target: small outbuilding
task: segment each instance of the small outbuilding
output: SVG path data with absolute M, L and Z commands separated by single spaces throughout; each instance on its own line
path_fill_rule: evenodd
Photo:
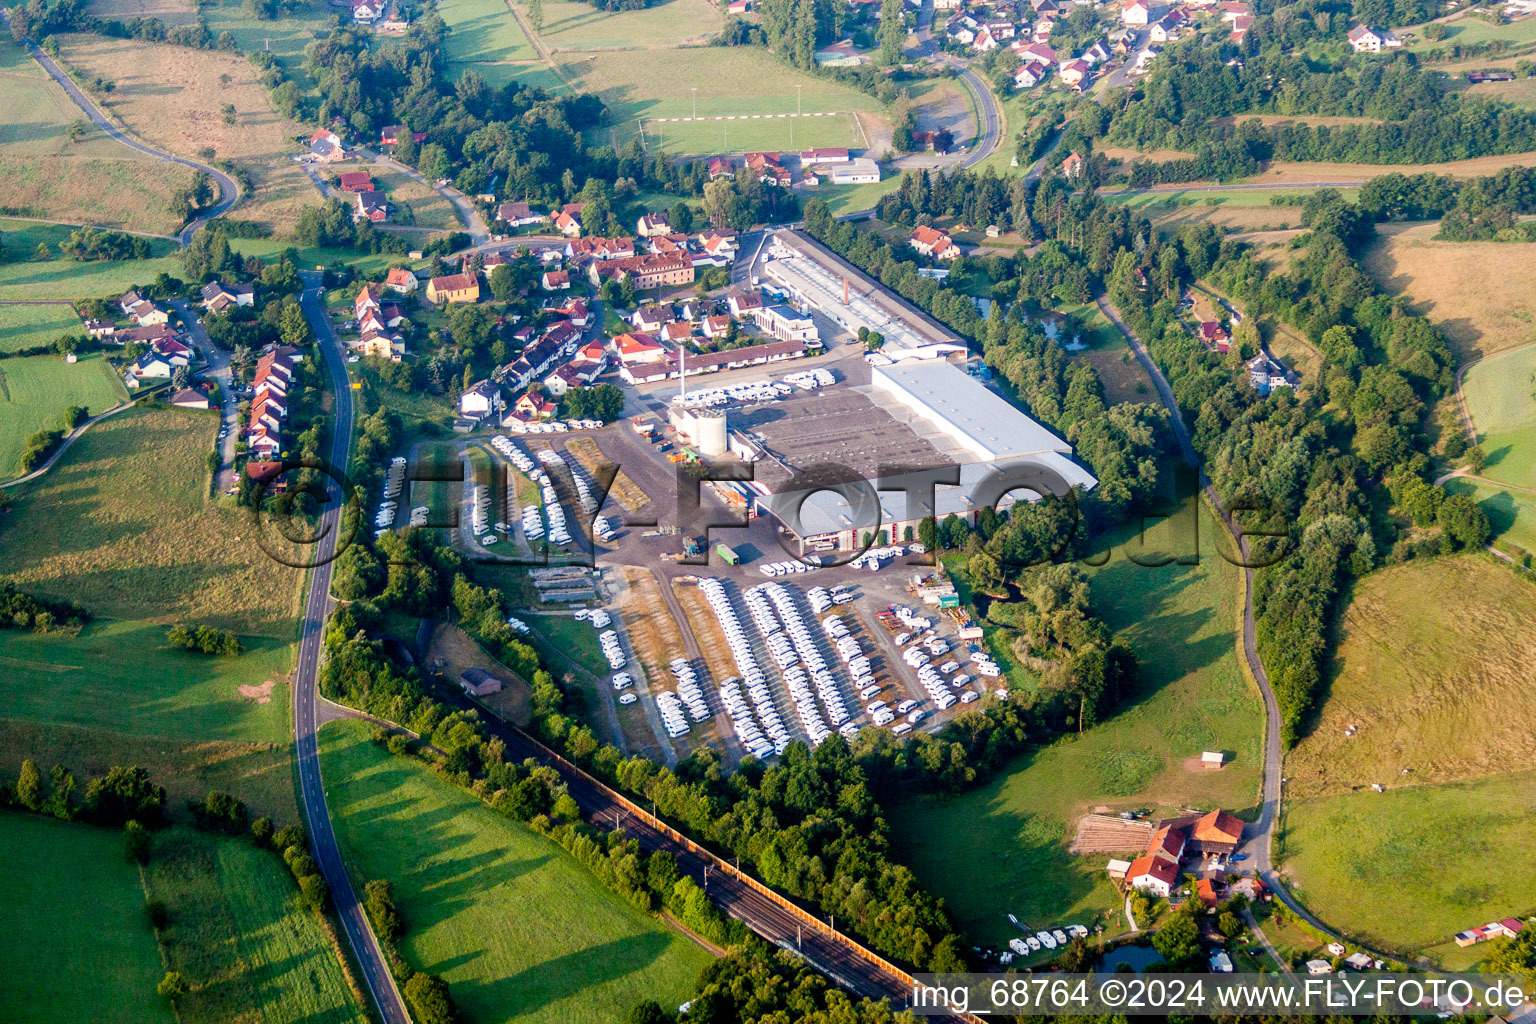
M 462 673 L 459 679 L 459 684 L 466 693 L 472 696 L 485 696 L 499 692 L 503 687 L 502 681 L 485 670 L 478 668 L 471 668 Z

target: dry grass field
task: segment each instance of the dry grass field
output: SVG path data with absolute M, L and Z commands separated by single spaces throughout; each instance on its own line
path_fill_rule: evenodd
M 1516 243 L 1434 241 L 1437 223 L 1412 225 L 1382 225 L 1378 230 L 1381 237 L 1366 253 L 1363 263 L 1384 289 L 1414 301 L 1416 311 L 1430 318 L 1444 333 L 1463 360 L 1517 348 L 1536 341 L 1536 295 L 1527 284 L 1536 272 L 1536 245 Z
M 20 489 L 0 522 L 0 548 L 6 552 L 6 574 L 22 588 L 79 602 L 99 616 L 164 623 L 185 619 L 284 640 L 293 637 L 302 572 L 273 562 L 256 542 L 254 525 L 248 511 L 217 507 L 207 499 L 206 454 L 211 450 L 217 418 L 210 412 L 150 408 L 132 410 L 99 423 L 77 441 L 48 475 Z
M 85 120 L 82 112 L 9 35 L 0 40 L 0 168 L 0 206 L 42 218 L 159 233 L 174 231 L 181 222 L 167 210 L 172 193 L 192 178 L 189 169 L 154 160 L 118 143 Z M 79 142 L 71 141 L 70 129 L 79 121 Z
M 500 692 L 480 699 L 505 719 L 525 728 L 531 718 L 531 694 L 528 686 L 487 652 L 471 637 L 457 626 L 441 622 L 433 632 L 428 652 L 428 661 L 450 686 L 456 685 L 461 674 L 472 668 L 480 668 L 501 679 L 504 685 Z
M 538 36 L 552 52 L 616 49 L 649 49 L 702 44 L 719 32 L 726 20 L 721 5 L 710 0 L 669 0 L 641 10 L 610 12 L 576 0 L 547 0 L 542 4 L 543 24 Z
M 1389 787 L 1440 783 L 1526 769 L 1536 760 L 1536 738 L 1529 726 L 1536 718 L 1536 690 L 1531 687 L 1531 666 L 1536 663 L 1536 589 L 1481 556 L 1469 555 L 1410 563 L 1373 573 L 1358 584 L 1342 620 L 1335 675 L 1314 729 L 1287 757 L 1287 798 L 1299 800 L 1365 789 L 1376 783 Z M 1355 736 L 1343 735 L 1349 725 L 1358 727 Z
M 1506 167 L 1536 166 L 1536 152 L 1473 158 L 1449 163 L 1380 165 L 1275 161 L 1263 172 L 1248 179 L 1252 183 L 1276 183 L 1339 181 L 1363 182 L 1377 176 L 1394 173 L 1409 175 L 1424 173 L 1443 174 L 1461 178 L 1486 176 Z
M 650 503 L 650 498 L 620 469 L 609 491 L 609 500 L 615 501 L 627 512 L 635 512 Z M 566 448 L 595 479 L 598 471 L 613 464 L 601 451 L 596 442 L 588 437 L 567 442 Z
M 652 684 L 665 686 L 672 678 L 667 665 L 673 658 L 688 656 L 682 636 L 666 605 L 655 574 L 645 569 L 626 567 L 621 570 L 628 586 L 620 608 L 634 650 Z
M 111 114 L 145 140 L 178 154 L 196 158 L 205 147 L 212 147 L 218 158 L 233 161 L 250 172 L 254 187 L 235 210 L 237 217 L 267 222 L 281 234 L 292 228 L 302 207 L 319 203 L 319 194 L 301 168 L 289 158 L 299 150 L 294 137 L 307 133 L 304 127 L 275 113 L 250 61 L 230 54 L 84 35 L 61 36 L 61 51 L 66 60 L 81 72 L 113 80 L 117 88 L 103 101 Z M 233 103 L 236 112 L 234 125 L 225 124 L 223 107 Z M 221 84 L 221 75 L 229 75 L 229 85 Z
M 196 24 L 196 6 L 189 0 L 90 0 L 86 7 L 87 13 L 94 17 L 123 20 L 135 18 L 152 18 L 160 20 L 170 27 L 177 27 Z

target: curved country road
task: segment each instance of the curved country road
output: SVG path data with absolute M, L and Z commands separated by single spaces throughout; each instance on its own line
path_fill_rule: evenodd
M 324 720 L 319 709 L 318 675 L 324 625 L 330 609 L 329 586 L 341 525 L 342 501 L 329 501 L 320 521 L 321 536 L 312 560 L 319 563 L 312 571 L 302 619 L 293 700 L 293 716 L 301 798 L 306 825 L 320 870 L 331 892 L 335 907 L 376 1007 L 385 1024 L 410 1024 L 410 1018 L 382 951 L 359 902 L 342 859 L 330 817 L 319 765 L 317 731 Z M 353 400 L 339 343 L 326 314 L 318 274 L 305 272 L 300 304 L 314 332 L 324 374 L 336 402 L 328 462 L 343 474 L 349 458 L 354 415 Z M 334 497 L 339 497 L 335 480 L 326 482 Z
M 1260 819 L 1245 828 L 1241 851 L 1249 856 L 1255 873 L 1290 911 L 1322 933 L 1337 938 L 1344 938 L 1320 921 L 1289 892 L 1275 870 L 1272 853 L 1274 832 L 1282 793 L 1282 749 L 1279 708 L 1274 691 L 1257 651 L 1253 593 L 1254 569 L 1244 567 L 1243 620 L 1243 651 L 1245 660 L 1261 692 L 1266 712 Z M 1200 489 L 1237 544 L 1244 563 L 1251 560 L 1249 543 L 1225 508 L 1199 461 L 1170 385 L 1140 339 L 1128 326 L 1102 293 L 1095 298 L 1100 311 L 1117 328 L 1152 381 L 1170 416 L 1171 424 L 1185 460 L 1199 472 Z M 1400 959 L 1394 956 L 1378 953 L 1350 938 L 1351 944 L 1381 959 Z
M 90 121 L 121 144 L 155 158 L 184 166 L 208 175 L 218 188 L 221 196 L 217 202 L 187 224 L 176 238 L 182 247 L 188 245 L 194 232 L 210 219 L 224 214 L 235 205 L 240 196 L 239 186 L 232 177 L 213 167 L 159 150 L 137 140 L 112 123 L 101 109 L 83 93 L 68 74 L 44 51 L 30 40 L 26 40 L 25 45 L 33 58 L 65 92 Z M 9 26 L 9 14 L 0 10 L 0 17 Z

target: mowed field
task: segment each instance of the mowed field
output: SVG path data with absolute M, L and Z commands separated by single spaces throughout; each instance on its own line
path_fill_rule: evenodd
M 1463 393 L 1475 426 L 1478 440 L 1487 454 L 1487 461 L 1480 476 L 1530 490 L 1516 494 L 1527 503 L 1536 495 L 1536 343 L 1521 349 L 1504 352 L 1478 362 L 1468 369 L 1463 382 Z M 1536 524 L 1528 521 L 1527 525 L 1536 529 Z
M 1464 360 L 1479 356 L 1486 357 L 1536 342 L 1536 294 L 1525 284 L 1536 271 L 1536 244 L 1516 243 L 1434 241 L 1438 223 L 1411 225 L 1385 225 L 1378 227 L 1379 239 L 1366 250 L 1362 263 L 1384 289 L 1394 294 L 1402 294 L 1439 327 Z
M 10 479 L 20 473 L 20 458 L 27 439 L 37 431 L 60 429 L 62 415 L 69 406 L 84 406 L 93 415 L 103 412 L 127 398 L 120 380 L 104 358 L 97 354 L 84 357 L 74 364 L 68 364 L 62 356 L 42 355 L 0 360 L 0 479 Z
M 137 868 L 126 859 L 120 832 L 47 819 L 37 815 L 0 812 L 0 855 L 8 866 L 8 884 L 0 888 L 0 910 L 8 924 L 0 934 L 0 962 L 5 963 L 5 1019 L 16 1024 L 173 1024 L 176 1017 L 154 990 L 163 973 L 155 936 L 143 909 L 144 897 Z
M 1536 494 L 1524 491 L 1513 491 L 1497 484 L 1488 484 L 1459 478 L 1447 481 L 1444 485 L 1449 493 L 1471 494 L 1488 516 L 1493 530 L 1495 544 L 1515 545 L 1527 552 L 1536 553 Z
M 81 322 L 70 305 L 40 304 L 16 305 L 0 305 L 0 352 L 9 353 L 41 345 L 51 344 L 62 334 L 81 334 Z
M 160 935 L 167 964 L 186 978 L 192 990 L 176 1005 L 179 1024 L 362 1024 L 367 1018 L 348 983 L 327 932 L 313 912 L 299 905 L 297 887 L 279 857 L 243 839 L 218 838 L 181 826 L 158 835 L 144 879 L 150 897 L 162 901 L 170 911 L 170 922 Z
M 474 70 L 494 89 L 510 83 L 544 88 L 552 92 L 562 92 L 565 84 L 540 56 L 508 8 L 506 0 L 446 0 L 436 8 L 449 30 L 443 49 L 450 79 L 456 79 L 466 70 Z
M 1299 895 L 1324 921 L 1385 948 L 1414 952 L 1438 946 L 1463 927 L 1536 909 L 1528 884 L 1536 859 L 1536 777 L 1530 770 L 1536 747 L 1528 725 L 1536 713 L 1529 666 L 1536 662 L 1536 588 L 1479 554 L 1411 562 L 1373 573 L 1357 584 L 1341 623 L 1335 673 L 1313 730 L 1286 758 L 1287 798 L 1282 839 L 1284 872 L 1299 885 Z M 1428 954 L 1454 967 L 1469 962 L 1450 945 Z
M 617 1020 L 636 1002 L 647 997 L 672 1007 L 684 999 L 710 956 L 689 940 L 618 898 L 556 844 L 490 810 L 468 793 L 439 778 L 423 765 L 393 756 L 370 742 L 362 723 L 328 724 L 321 732 L 321 759 L 339 841 L 356 883 L 379 878 L 391 879 L 408 932 L 401 945 L 407 958 L 416 968 L 443 975 L 468 1023 Z
M 688 45 L 701 45 L 718 34 L 726 20 L 720 4 L 707 0 L 666 0 L 641 10 L 610 12 L 576 0 L 546 0 L 542 5 L 543 23 L 538 36 L 552 52 L 616 49 L 664 49 Z
M 1120 927 L 1118 896 L 1103 872 L 1104 855 L 1076 856 L 1068 852 L 1077 818 L 1092 810 L 1214 808 L 1244 811 L 1256 805 L 1263 718 L 1258 696 L 1245 681 L 1236 657 L 1238 571 L 1216 556 L 1217 523 L 1201 511 L 1199 564 L 1143 567 L 1128 560 L 1128 552 L 1148 562 L 1160 555 L 1187 556 L 1194 552 L 1188 504 L 1181 518 L 1150 524 L 1144 544 L 1129 530 L 1108 538 L 1114 554 L 1103 568 L 1089 568 L 1094 609 L 1134 650 L 1141 666 L 1142 686 L 1107 722 L 1021 756 L 1006 773 L 987 785 L 956 798 L 910 801 L 889 809 L 899 859 L 912 866 L 921 882 L 943 897 L 966 930 L 982 941 L 1000 943 L 1018 932 L 1005 917 L 1011 911 L 1035 928 L 1058 923 L 1084 923 L 1101 914 L 1112 930 Z M 1202 771 L 1188 761 L 1211 749 L 1226 751 L 1230 766 L 1218 772 Z
M 131 410 L 101 422 L 81 437 L 46 476 L 13 492 L 13 501 L 0 520 L 0 547 L 6 551 L 6 575 L 24 589 L 80 602 L 96 615 L 162 624 L 189 619 L 250 635 L 289 640 L 294 634 L 302 572 L 273 562 L 256 543 L 250 513 L 215 506 L 206 499 L 206 455 L 211 449 L 217 421 L 212 412 L 156 408 Z
M 679 153 L 737 152 L 760 148 L 789 148 L 789 118 L 754 116 L 796 113 L 797 85 L 802 113 L 860 112 L 878 122 L 884 121 L 877 101 L 862 93 L 795 71 L 759 48 L 709 48 L 598 52 L 565 60 L 565 69 L 583 91 L 596 92 L 609 107 L 615 135 L 622 144 L 638 132 L 637 120 L 644 120 L 647 143 Z M 853 118 L 844 116 L 794 118 L 794 146 L 837 145 L 864 148 L 864 135 Z M 736 117 L 732 120 L 677 121 L 654 123 L 654 119 L 693 117 L 695 87 L 698 118 Z
M 1281 835 L 1285 857 L 1283 869 L 1297 896 L 1327 924 L 1381 949 L 1428 957 L 1432 963 L 1451 969 L 1467 969 L 1490 952 L 1487 946 L 1458 949 L 1450 939 L 1459 930 L 1511 916 L 1528 917 L 1536 908 L 1530 885 L 1536 864 L 1536 771 L 1396 790 L 1342 794 L 1286 804 Z
M 172 194 L 193 177 L 189 169 L 149 158 L 112 139 L 85 119 L 84 114 L 8 34 L 0 42 L 0 165 L 0 206 L 38 217 L 160 233 L 174 231 L 181 222 L 167 208 Z M 80 141 L 70 141 L 70 127 L 81 122 Z
M 232 161 L 250 172 L 254 184 L 250 195 L 244 196 L 233 215 L 270 224 L 281 234 L 292 228 L 303 206 L 319 204 L 319 194 L 302 169 L 289 158 L 299 150 L 294 137 L 308 133 L 304 126 L 276 114 L 253 64 L 233 54 L 86 35 L 62 36 L 61 51 L 70 64 L 88 74 L 114 80 L 116 88 L 102 101 L 110 112 L 141 138 L 175 154 L 195 158 L 204 147 L 212 147 L 218 159 Z M 224 123 L 223 107 L 232 103 L 236 111 L 234 125 Z M 228 86 L 220 84 L 222 74 L 231 77 Z

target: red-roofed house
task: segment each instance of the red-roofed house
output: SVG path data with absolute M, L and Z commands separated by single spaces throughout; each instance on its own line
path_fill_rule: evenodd
M 568 290 L 570 286 L 570 280 L 568 271 L 561 269 L 548 271 L 542 274 L 541 285 L 545 291 Z
M 1147 0 L 1127 0 L 1121 11 L 1121 20 L 1124 25 L 1146 26 L 1149 21 L 1151 8 Z
M 1220 810 L 1213 810 L 1195 821 L 1189 829 L 1189 848 L 1197 853 L 1226 855 L 1235 852 L 1242 839 L 1244 827 L 1243 822 L 1230 813 Z
M 952 260 L 961 255 L 959 248 L 945 232 L 926 226 L 919 226 L 912 231 L 909 237 L 910 245 L 921 254 L 943 260 Z
M 1126 873 L 1126 880 L 1131 887 L 1166 899 L 1177 884 L 1179 875 L 1177 864 L 1148 855 L 1144 855 L 1135 859 Z
M 407 268 L 392 268 L 388 273 L 385 283 L 386 287 L 400 294 L 406 294 L 416 291 L 419 286 L 419 282 L 414 273 Z
M 341 191 L 351 193 L 374 191 L 374 185 L 370 174 L 365 171 L 342 172 L 339 176 L 339 187 Z
M 1084 160 L 1078 152 L 1073 152 L 1059 164 L 1060 173 L 1069 178 L 1076 178 L 1084 171 Z
M 649 335 L 641 333 L 623 333 L 614 337 L 614 350 L 622 366 L 627 366 L 661 361 L 668 357 L 669 350 Z

